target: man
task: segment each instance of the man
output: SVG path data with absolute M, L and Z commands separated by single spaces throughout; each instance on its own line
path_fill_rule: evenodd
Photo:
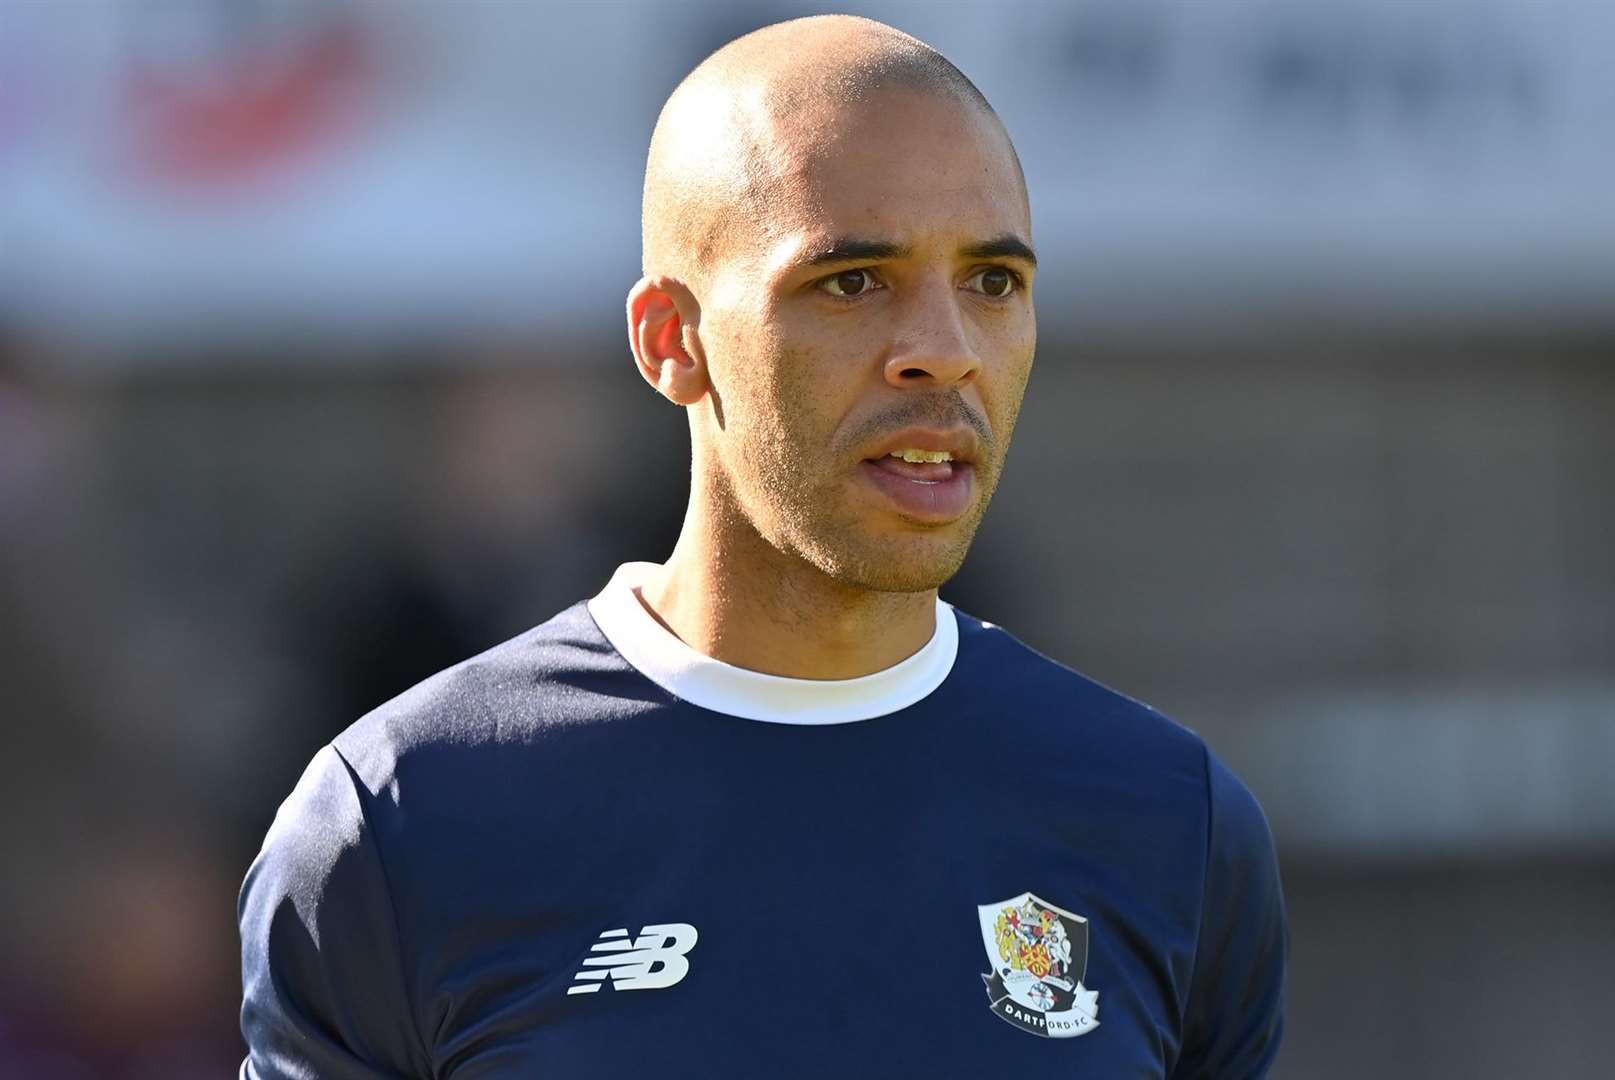
M 1034 355 L 1033 252 L 1025 186 L 1008 136 L 978 90 L 929 47 L 878 23 L 827 16 L 768 27 L 730 44 L 699 66 L 666 103 L 651 143 L 644 198 L 644 275 L 628 296 L 629 345 L 645 379 L 689 414 L 694 466 L 688 518 L 667 563 L 625 565 L 594 600 L 430 680 L 367 716 L 319 754 L 278 816 L 242 892 L 247 1077 L 907 1077 L 922 1076 L 1255 1077 L 1267 1073 L 1279 1040 L 1286 930 L 1271 840 L 1258 805 L 1194 735 L 939 602 L 935 590 L 957 570 L 998 479 Z

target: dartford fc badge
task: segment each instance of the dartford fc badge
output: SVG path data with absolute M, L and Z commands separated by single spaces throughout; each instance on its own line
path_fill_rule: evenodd
M 1054 906 L 1028 892 L 1000 902 L 978 906 L 979 920 L 991 971 L 983 975 L 994 1014 L 1023 1030 L 1045 1037 L 1065 1038 L 1083 1035 L 1097 1028 L 1097 992 L 1083 987 L 1088 951 L 1088 922 L 1085 918 Z

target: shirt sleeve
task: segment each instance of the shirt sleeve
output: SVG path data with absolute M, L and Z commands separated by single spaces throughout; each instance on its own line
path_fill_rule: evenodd
M 415 1022 L 400 950 L 397 922 L 384 868 L 366 812 L 367 793 L 337 750 L 329 745 L 316 755 L 275 819 L 243 885 L 238 911 L 242 945 L 243 993 L 241 1023 L 248 1050 L 239 1080 L 372 1080 L 433 1075 Z
M 1180 1057 L 1171 1075 L 1174 1080 L 1245 1080 L 1267 1076 L 1277 1054 L 1284 1028 L 1284 993 L 1289 934 L 1275 849 L 1267 821 L 1255 798 L 1232 773 L 1208 752 L 1209 842 L 1201 922 Z

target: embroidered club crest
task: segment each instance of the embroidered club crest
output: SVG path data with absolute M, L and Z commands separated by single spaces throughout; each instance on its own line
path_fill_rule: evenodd
M 1083 987 L 1088 951 L 1088 922 L 1085 918 L 1054 906 L 1028 892 L 1000 902 L 978 906 L 979 921 L 991 971 L 982 975 L 994 1014 L 1012 1025 L 1044 1037 L 1065 1038 L 1083 1035 L 1097 1028 L 1097 992 Z

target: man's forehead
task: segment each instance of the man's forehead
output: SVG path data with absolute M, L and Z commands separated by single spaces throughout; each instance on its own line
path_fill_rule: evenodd
M 848 261 L 965 255 L 1010 236 L 1020 241 L 1020 250 L 1030 256 L 1031 226 L 1025 194 L 1017 173 L 1011 167 L 985 168 L 981 162 L 965 162 L 951 169 L 934 160 L 910 161 L 908 167 L 881 168 L 879 157 L 863 169 L 847 161 L 775 184 L 756 234 L 771 270 Z
M 868 204 L 912 198 L 941 202 L 978 200 L 1002 201 L 1024 210 L 1026 194 L 1013 148 L 995 117 L 963 102 L 894 91 L 871 100 L 827 111 L 827 116 L 799 120 L 775 116 L 767 126 L 768 149 L 765 156 L 772 163 L 775 183 L 795 204 L 811 207 L 822 213 L 854 213 Z
M 933 163 L 962 156 L 1002 159 L 1013 170 L 1015 153 L 1001 124 L 993 114 L 952 94 L 895 87 L 870 92 L 849 100 L 821 100 L 796 108 L 765 107 L 752 115 L 753 130 L 768 144 L 766 154 L 781 170 L 807 176 L 852 157 L 893 159 L 915 154 Z

